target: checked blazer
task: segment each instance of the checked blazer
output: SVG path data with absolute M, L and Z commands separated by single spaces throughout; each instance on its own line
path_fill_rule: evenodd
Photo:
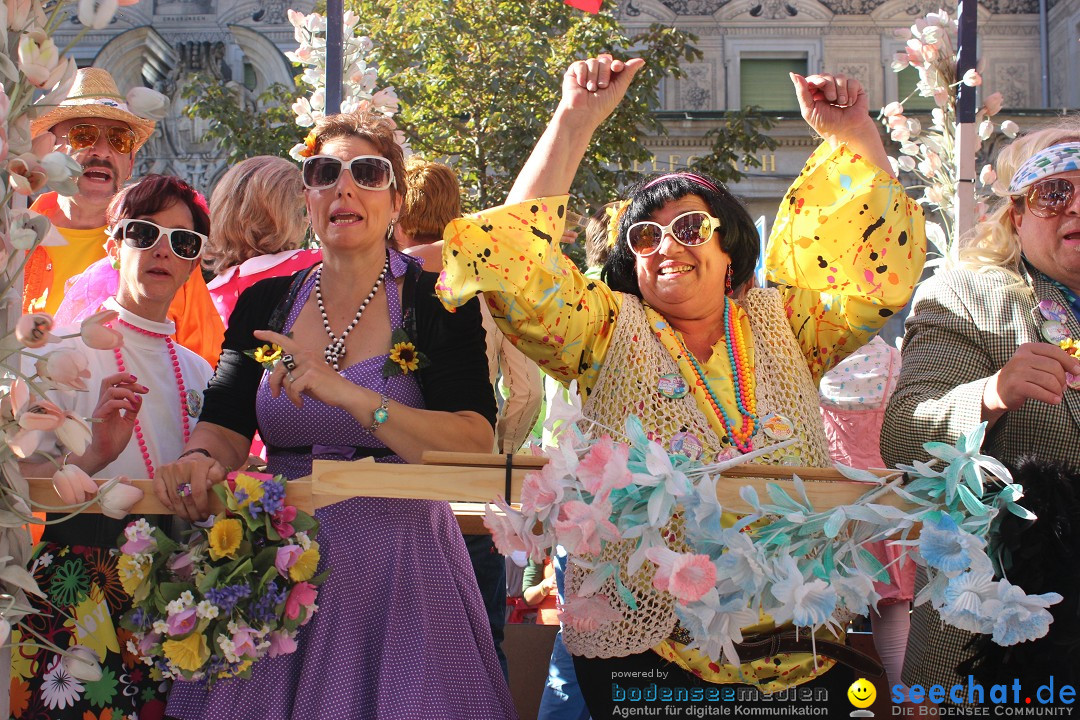
M 1051 300 L 1068 309 L 1066 297 L 1043 275 L 1024 263 L 1019 277 L 998 268 L 979 272 L 963 269 L 940 272 L 919 287 L 906 325 L 899 382 L 887 408 L 881 434 L 881 455 L 889 466 L 928 458 L 921 445 L 931 440 L 954 444 L 962 432 L 968 432 L 980 424 L 983 392 L 988 379 L 1002 368 L 1021 344 L 1042 342 L 1038 301 Z M 1004 414 L 985 436 L 982 451 L 1011 466 L 1028 454 L 1075 467 L 1080 466 L 1080 391 L 1066 389 L 1062 403 L 1056 406 L 1029 400 L 1019 409 Z M 914 610 L 903 677 L 907 684 L 950 686 L 961 681 L 954 667 L 971 653 L 962 649 L 972 635 L 942 624 L 936 611 L 926 602 Z M 1080 325 L 1070 311 L 1066 325 L 1073 338 L 1080 338 Z

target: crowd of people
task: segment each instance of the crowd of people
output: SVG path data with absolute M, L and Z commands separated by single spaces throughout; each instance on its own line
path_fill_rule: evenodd
M 768 445 L 780 422 L 796 442 L 755 462 L 825 467 L 835 460 L 867 468 L 924 459 L 924 441 L 953 442 L 986 421 L 984 452 L 1019 470 L 1028 455 L 1071 472 L 1080 429 L 1080 362 L 1070 339 L 1080 337 L 1080 124 L 1069 119 L 1019 138 L 998 155 L 1001 203 L 965 242 L 960 268 L 937 274 L 918 288 L 901 352 L 873 338 L 887 321 L 904 310 L 922 276 L 926 247 L 923 213 L 896 179 L 860 83 L 841 75 L 791 76 L 803 119 L 821 140 L 782 201 L 764 260 L 771 286 L 754 286 L 760 237 L 745 207 L 721 182 L 687 169 L 645 177 L 594 212 L 585 229 L 589 270 L 582 273 L 564 253 L 570 188 L 593 134 L 616 109 L 644 61 L 600 56 L 572 64 L 563 76 L 561 100 L 502 206 L 463 217 L 455 171 L 440 162 L 404 157 L 390 120 L 363 110 L 317 120 L 301 167 L 276 157 L 252 157 L 227 170 L 207 201 L 180 178 L 149 174 L 128 184 L 137 154 L 155 125 L 130 113 L 106 70 L 80 69 L 69 100 L 34 121 L 35 141 L 70 154 L 83 168 L 75 196 L 41 195 L 31 209 L 50 218 L 57 238 L 36 249 L 26 265 L 24 309 L 55 314 L 58 325 L 95 318 L 124 340 L 111 350 L 87 350 L 90 392 L 52 391 L 39 407 L 95 419 L 92 441 L 80 456 L 49 446 L 22 464 L 25 475 L 49 475 L 58 464 L 70 468 L 65 500 L 81 500 L 83 477 L 149 477 L 169 516 L 153 519 L 159 526 L 200 522 L 210 514 L 210 487 L 255 461 L 292 480 L 309 474 L 315 459 L 411 463 L 428 450 L 514 453 L 528 442 L 543 403 L 542 370 L 552 396 L 574 383 L 595 427 L 617 428 L 635 414 L 660 444 L 694 448 L 703 460 L 725 459 Z M 115 543 L 128 521 L 90 515 L 47 527 L 33 564 L 45 612 L 27 620 L 53 642 L 94 648 L 111 691 L 91 693 L 46 649 L 25 645 L 13 650 L 12 716 L 182 718 L 516 718 L 501 644 L 506 600 L 505 565 L 488 535 L 463 536 L 447 502 L 355 497 L 317 510 L 322 568 L 333 568 L 292 653 L 257 660 L 249 679 L 204 683 L 162 680 L 130 654 L 119 618 L 132 604 L 118 581 Z M 767 694 L 795 687 L 821 688 L 842 701 L 854 678 L 851 647 L 824 628 L 811 639 L 765 616 L 743 631 L 739 665 L 725 665 L 692 648 L 671 598 L 633 608 L 620 593 L 647 590 L 639 575 L 608 578 L 601 591 L 620 602 L 621 620 L 591 629 L 566 626 L 556 639 L 541 718 L 616 717 L 615 674 L 653 678 L 665 688 L 750 687 Z M 873 623 L 889 684 L 951 685 L 972 661 L 970 636 L 943 626 L 928 603 L 907 614 L 922 577 L 885 541 L 870 548 L 891 569 Z M 560 547 L 525 573 L 523 602 L 557 624 L 560 602 L 584 577 Z M 283 354 L 266 370 L 247 351 L 272 342 Z M 625 541 L 607 544 L 600 562 L 626 554 Z M 671 548 L 685 543 L 677 523 L 664 534 Z

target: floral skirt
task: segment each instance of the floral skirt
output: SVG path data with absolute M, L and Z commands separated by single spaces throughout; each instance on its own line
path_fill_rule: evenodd
M 40 614 L 28 616 L 23 622 L 37 635 L 62 648 L 78 643 L 95 651 L 102 666 L 102 678 L 93 682 L 81 681 L 68 674 L 58 655 L 50 650 L 30 645 L 12 648 L 12 667 L 10 693 L 10 713 L 13 718 L 31 720 L 69 718 L 80 720 L 156 720 L 164 717 L 165 700 L 169 685 L 156 671 L 138 661 L 126 648 L 130 633 L 119 627 L 119 619 L 132 605 L 121 584 L 117 571 L 118 550 L 107 547 L 60 545 L 46 542 L 38 545 L 30 570 L 48 599 L 32 598 L 32 603 Z M 13 628 L 12 643 L 36 643 L 35 636 Z

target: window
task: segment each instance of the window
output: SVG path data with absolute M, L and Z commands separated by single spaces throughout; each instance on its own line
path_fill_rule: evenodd
M 798 104 L 789 75 L 793 72 L 802 75 L 807 75 L 807 58 L 750 58 L 743 56 L 740 60 L 740 102 L 743 107 L 755 105 L 765 110 L 799 110 Z
M 918 70 L 910 66 L 896 74 L 897 90 L 897 100 L 904 103 L 905 111 L 929 111 L 937 106 L 933 97 L 923 97 L 916 92 L 916 86 L 919 80 Z M 911 94 L 910 100 L 904 100 Z

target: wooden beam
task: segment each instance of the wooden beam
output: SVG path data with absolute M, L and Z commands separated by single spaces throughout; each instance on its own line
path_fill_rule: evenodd
M 287 502 L 307 512 L 353 497 L 385 497 L 409 499 L 443 500 L 451 502 L 464 533 L 483 533 L 484 504 L 501 495 L 518 504 L 524 477 L 546 464 L 547 458 L 523 455 L 514 455 L 510 481 L 510 492 L 506 493 L 506 456 L 500 455 L 453 453 L 425 453 L 424 462 L 437 461 L 441 464 L 407 465 L 365 461 L 353 462 L 316 460 L 311 477 L 290 481 L 286 486 Z M 796 498 L 792 475 L 797 474 L 803 479 L 807 495 L 817 511 L 852 503 L 874 486 L 845 479 L 836 469 L 781 466 L 748 465 L 728 469 L 717 484 L 717 497 L 723 508 L 736 513 L 749 513 L 752 509 L 741 498 L 739 492 L 743 486 L 753 486 L 762 500 L 767 500 L 767 484 L 774 483 Z M 138 479 L 131 483 L 144 490 L 144 496 L 131 510 L 133 514 L 171 514 L 154 495 L 152 480 Z M 32 500 L 40 505 L 56 507 L 62 504 L 49 478 L 28 479 Z M 894 494 L 886 493 L 877 502 L 907 509 L 907 504 Z M 217 513 L 223 510 L 215 495 L 211 495 L 211 512 Z M 94 504 L 85 512 L 100 513 L 100 507 Z M 880 477 L 895 473 L 880 470 Z

